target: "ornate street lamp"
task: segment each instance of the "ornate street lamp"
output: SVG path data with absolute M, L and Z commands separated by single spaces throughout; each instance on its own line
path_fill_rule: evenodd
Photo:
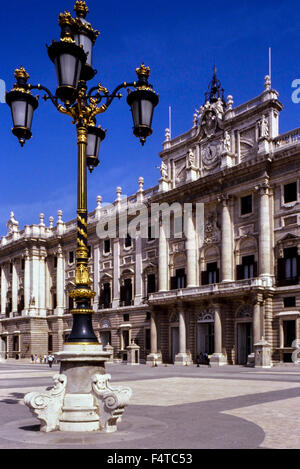
M 99 125 L 98 127 L 90 125 L 88 126 L 87 143 L 86 153 L 87 159 L 87 166 L 92 174 L 93 169 L 98 166 L 99 162 L 98 155 L 99 155 L 100 145 L 101 141 L 105 138 L 105 131 Z
M 129 91 L 127 101 L 131 108 L 134 125 L 133 134 L 140 138 L 142 145 L 144 145 L 146 138 L 152 134 L 152 130 L 151 128 L 154 108 L 158 103 L 158 97 L 155 93 L 152 87 L 148 82 L 148 78 L 150 74 L 150 67 L 145 67 L 144 62 L 140 67 L 135 70 L 138 76 L 138 80 L 135 91 Z
M 56 69 L 58 84 L 55 95 L 42 85 L 34 85 L 26 84 L 29 76 L 22 67 L 14 72 L 17 82 L 11 92 L 6 94 L 6 101 L 11 108 L 13 119 L 13 132 L 18 138 L 22 146 L 31 136 L 31 124 L 34 110 L 38 107 L 38 99 L 31 94 L 31 89 L 43 90 L 47 93 L 43 98 L 51 101 L 59 112 L 71 116 L 77 128 L 78 162 L 78 187 L 76 273 L 74 290 L 70 292 L 70 297 L 76 301 L 76 308 L 71 311 L 73 318 L 73 327 L 66 344 L 99 344 L 92 326 L 92 314 L 91 301 L 95 294 L 91 287 L 88 265 L 87 216 L 87 195 L 86 172 L 87 166 L 91 172 L 99 163 L 98 155 L 101 141 L 105 138 L 105 132 L 100 126 L 96 127 L 96 116 L 106 111 L 114 99 L 123 97 L 118 91 L 123 88 L 131 89 L 128 94 L 127 101 L 131 108 L 134 125 L 133 132 L 140 140 L 143 145 L 146 139 L 152 132 L 151 128 L 153 111 L 158 102 L 158 96 L 148 82 L 150 69 L 143 64 L 135 70 L 139 79 L 130 83 L 123 82 L 111 93 L 99 83 L 88 91 L 86 82 L 95 76 L 96 71 L 92 68 L 92 49 L 99 33 L 85 19 L 88 9 L 84 1 L 76 1 L 74 9 L 78 17 L 74 18 L 67 11 L 59 15 L 59 24 L 61 28 L 61 34 L 60 41 L 53 41 L 48 48 L 48 54 Z
M 22 147 L 26 140 L 31 138 L 31 127 L 33 116 L 33 112 L 38 106 L 38 99 L 31 95 L 27 82 L 29 75 L 23 67 L 20 67 L 20 69 L 16 69 L 14 75 L 17 80 L 12 90 L 6 94 L 6 103 L 10 106 L 12 114 L 13 124 L 12 132 L 19 140 Z

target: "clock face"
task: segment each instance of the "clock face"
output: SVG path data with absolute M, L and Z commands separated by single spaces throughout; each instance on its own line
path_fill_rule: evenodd
M 214 167 L 219 163 L 220 147 L 220 142 L 212 142 L 202 147 L 202 151 L 201 152 L 202 156 L 202 160 L 205 167 L 209 168 L 213 168 Z

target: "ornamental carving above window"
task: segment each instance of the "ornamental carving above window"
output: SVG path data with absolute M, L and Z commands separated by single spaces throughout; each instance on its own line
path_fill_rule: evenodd
M 214 314 L 215 314 L 213 309 L 209 308 L 208 308 L 199 312 L 197 316 L 197 322 L 201 322 L 214 321 Z
M 107 319 L 103 319 L 100 323 L 100 328 L 103 329 L 107 328 L 111 328 L 111 324 L 109 320 Z

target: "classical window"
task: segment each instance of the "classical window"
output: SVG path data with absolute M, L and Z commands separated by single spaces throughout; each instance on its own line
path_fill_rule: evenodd
M 130 314 L 127 313 L 123 314 L 123 320 L 124 322 L 128 322 L 129 320 L 129 315 Z
M 176 289 L 185 288 L 186 286 L 186 278 L 185 269 L 181 268 L 182 269 L 176 269 L 175 274 L 176 272 L 175 276 L 171 277 L 171 289 Z
M 290 285 L 299 283 L 300 271 L 300 257 L 298 254 L 297 247 L 290 247 L 283 250 L 284 256 L 278 259 L 277 272 L 277 279 L 279 285 Z
M 132 304 L 133 297 L 132 286 L 132 279 L 130 278 L 125 278 L 124 281 L 123 285 L 121 285 L 120 294 L 120 301 L 122 306 L 128 306 Z
M 252 196 L 251 194 L 240 198 L 240 211 L 241 215 L 244 215 L 252 213 Z
M 74 251 L 70 251 L 69 254 L 69 263 L 72 264 L 73 264 L 74 260 Z
M 105 239 L 104 242 L 104 253 L 110 253 L 111 249 L 111 246 L 110 239 Z
M 295 307 L 296 305 L 296 297 L 294 296 L 290 296 L 292 297 L 284 297 L 283 300 L 284 306 L 285 308 L 290 307 Z
M 57 306 L 57 297 L 56 293 L 53 293 L 52 296 L 52 307 L 54 310 Z
M 155 238 L 155 228 L 152 224 L 151 227 L 149 224 L 148 229 L 148 241 L 153 241 Z
M 219 281 L 219 270 L 217 266 L 217 262 L 207 263 L 207 276 L 208 284 L 218 283 Z
M 145 349 L 146 351 L 150 351 L 151 349 L 151 332 L 150 328 L 146 328 L 145 331 Z
M 284 320 L 283 323 L 283 327 L 284 347 L 291 347 L 294 340 L 295 340 L 296 336 L 296 321 L 294 320 Z
M 57 256 L 54 256 L 53 261 L 53 267 L 56 268 L 57 268 Z
M 109 282 L 105 282 L 107 283 L 104 283 L 101 289 L 100 293 L 99 306 L 103 308 L 107 308 L 111 307 L 111 286 Z
M 154 273 L 152 273 L 147 275 L 147 294 L 148 294 L 152 293 L 156 291 L 156 278 Z
M 52 334 L 48 334 L 48 353 L 52 352 L 53 350 L 53 336 Z
M 294 182 L 284 185 L 284 203 L 288 203 L 292 202 L 297 201 L 297 182 Z
M 20 338 L 19 334 L 15 334 L 17 335 L 13 335 L 13 351 L 15 352 L 19 352 L 20 348 Z
M 149 321 L 151 318 L 151 314 L 152 313 L 148 312 L 146 314 L 146 321 Z
M 23 293 L 20 297 L 18 304 L 18 313 L 20 314 L 21 312 L 24 308 L 24 297 Z
M 128 345 L 129 347 L 129 339 L 130 331 L 128 329 L 124 329 L 123 331 L 122 329 L 122 336 L 121 334 L 122 342 L 121 347 L 123 351 Z
M 23 271 L 25 268 L 25 260 L 26 259 L 22 258 L 21 263 L 21 270 Z
M 257 276 L 257 262 L 255 262 L 255 256 L 253 255 L 242 256 L 242 264 L 238 265 L 237 266 L 237 280 L 246 279 L 252 278 Z
M 125 239 L 125 242 L 124 243 L 126 248 L 128 248 L 132 246 L 132 240 L 130 235 L 128 233 Z
M 219 281 L 219 269 L 217 265 L 217 262 L 208 262 L 206 266 L 206 270 L 201 272 L 201 283 L 202 285 L 218 283 Z
M 8 316 L 11 311 L 12 313 L 12 297 L 9 297 L 8 300 L 6 308 L 6 313 Z

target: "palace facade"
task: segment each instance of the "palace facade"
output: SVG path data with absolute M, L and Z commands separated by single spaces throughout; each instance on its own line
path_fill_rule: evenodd
M 140 362 L 190 364 L 201 353 L 209 353 L 213 364 L 261 364 L 258 354 L 265 356 L 267 365 L 291 361 L 296 339 L 300 337 L 300 128 L 279 136 L 279 114 L 283 107 L 267 75 L 262 93 L 244 104 L 234 107 L 232 95 L 224 100 L 219 81 L 214 73 L 204 104 L 193 116 L 193 125 L 186 133 L 171 139 L 167 128 L 161 156 L 161 176 L 156 187 L 144 189 L 143 178 L 139 178 L 137 192 L 128 198 L 126 206 L 118 187 L 116 199 L 110 206 L 102 206 L 98 195 L 96 209 L 88 215 L 88 231 L 90 250 L 89 266 L 92 285 L 95 292 L 93 323 L 95 332 L 104 347 L 110 347 L 115 360 L 127 360 L 130 347 L 134 345 L 139 351 Z M 9 231 L 0 241 L 1 290 L 0 341 L 3 355 L 7 357 L 24 358 L 60 351 L 72 327 L 71 311 L 73 304 L 67 293 L 75 286 L 76 220 L 64 222 L 60 210 L 56 224 L 51 216 L 47 227 L 42 213 L 39 223 L 21 229 L 12 212 L 7 225 Z M 185 231 L 181 233 L 181 218 L 171 209 L 171 228 L 169 237 L 160 212 L 154 227 L 150 217 L 146 236 L 117 236 L 100 239 L 98 227 L 108 225 L 115 212 L 134 220 L 131 208 L 143 205 L 150 211 L 153 204 L 189 206 L 190 210 L 184 213 Z M 158 236 L 153 235 L 156 227 Z

